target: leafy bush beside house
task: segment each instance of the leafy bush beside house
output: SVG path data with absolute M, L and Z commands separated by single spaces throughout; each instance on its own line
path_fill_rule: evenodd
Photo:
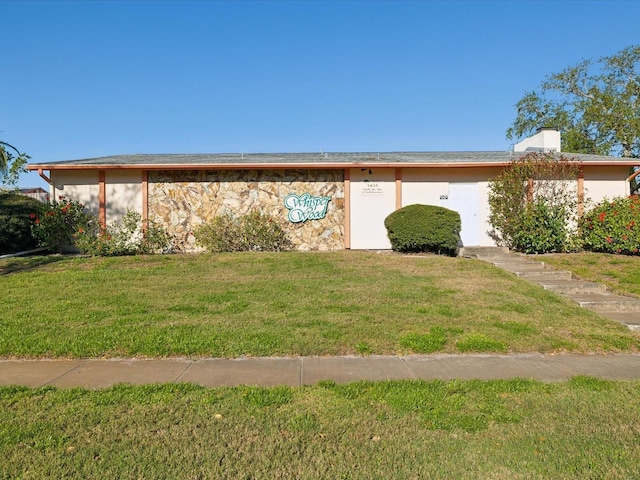
M 499 245 L 527 253 L 540 253 L 563 252 L 571 250 L 574 245 L 575 227 L 577 223 L 577 208 L 579 200 L 577 189 L 578 167 L 569 159 L 561 155 L 557 157 L 552 153 L 539 153 L 535 152 L 523 155 L 504 168 L 496 178 L 489 183 L 489 204 L 490 208 L 489 223 L 493 229 L 488 233 Z
M 525 204 L 516 221 L 519 229 L 513 233 L 513 241 L 516 249 L 528 254 L 545 253 L 559 253 L 567 251 L 571 243 L 571 236 L 574 235 L 570 230 L 565 209 L 561 206 L 551 205 L 544 201 L 536 200 Z
M 212 252 L 261 251 L 280 251 L 289 250 L 292 245 L 286 233 L 277 220 L 266 214 L 257 211 L 253 211 L 245 215 L 237 216 L 227 213 L 216 217 L 209 222 L 198 227 L 194 232 L 197 244 Z
M 103 227 L 97 222 L 92 222 L 85 228 L 78 229 L 74 236 L 75 245 L 83 252 L 93 256 L 117 256 L 162 253 L 171 251 L 173 242 L 171 236 L 160 226 L 149 220 L 143 220 L 141 214 L 132 210 L 128 210 L 124 217 L 119 221 Z
M 634 195 L 627 197 L 617 197 L 611 200 L 605 199 L 584 214 L 580 221 L 581 233 L 584 248 L 591 251 L 632 255 L 640 255 L 640 197 Z
M 39 215 L 35 215 L 33 219 L 33 234 L 40 246 L 45 247 L 54 252 L 61 253 L 66 250 L 73 250 L 75 246 L 75 237 L 78 231 L 90 230 L 94 224 L 98 224 L 97 218 L 85 208 L 83 204 L 75 200 L 60 196 L 41 211 Z
M 162 253 L 169 251 L 172 245 L 172 239 L 163 229 L 152 222 L 143 220 L 140 214 L 134 211 L 128 211 L 120 221 L 107 225 L 101 224 L 96 216 L 87 210 L 82 203 L 60 195 L 58 200 L 45 207 L 38 215 L 33 215 L 32 230 L 40 245 L 60 254 L 66 251 L 78 251 L 95 256 L 113 256 Z
M 390 242 L 394 251 L 405 252 L 431 252 L 453 256 L 457 254 L 460 240 L 461 222 L 459 213 L 439 206 L 415 204 L 401 208 L 385 218 L 385 225 Z
M 19 252 L 33 249 L 37 247 L 38 243 L 37 239 L 33 236 L 31 227 L 35 218 L 46 206 L 41 202 L 35 199 L 15 193 L 8 192 L 6 193 L 0 193 L 0 255 Z

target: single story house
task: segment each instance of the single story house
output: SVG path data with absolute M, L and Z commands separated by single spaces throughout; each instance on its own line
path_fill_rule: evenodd
M 30 197 L 44 203 L 50 203 L 50 196 L 49 192 L 41 187 L 34 188 L 22 188 L 17 191 L 21 195 Z
M 178 239 L 185 252 L 198 250 L 193 235 L 194 228 L 224 212 L 240 214 L 256 209 L 281 219 L 294 245 L 301 250 L 391 249 L 383 220 L 396 209 L 414 203 L 438 205 L 460 212 L 462 222 L 462 245 L 467 246 L 491 246 L 495 244 L 489 234 L 488 184 L 504 167 L 528 151 L 560 151 L 560 133 L 542 128 L 537 134 L 515 145 L 513 151 L 479 152 L 296 153 L 242 154 L 138 154 L 34 164 L 27 165 L 29 170 L 37 170 L 50 185 L 51 198 L 56 199 L 61 195 L 78 200 L 99 215 L 102 222 L 117 221 L 129 209 L 138 211 L 145 218 L 161 224 Z M 595 201 L 629 194 L 629 170 L 640 162 L 636 159 L 565 153 L 579 165 L 580 174 L 576 181 L 577 193 Z

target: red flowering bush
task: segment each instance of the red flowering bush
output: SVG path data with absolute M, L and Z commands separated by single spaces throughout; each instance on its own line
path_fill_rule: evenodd
M 580 226 L 584 249 L 593 251 L 631 255 L 638 255 L 640 248 L 640 198 L 636 195 L 626 197 L 618 197 L 611 200 L 605 199 L 590 210 L 581 218 Z
M 34 237 L 37 239 L 40 246 L 46 247 L 53 251 L 61 253 L 65 249 L 73 249 L 75 245 L 74 239 L 76 234 L 79 229 L 89 229 L 92 224 L 97 224 L 97 220 L 95 216 L 88 211 L 83 204 L 75 200 L 68 199 L 68 198 L 60 195 L 58 201 L 54 201 L 46 207 L 43 211 L 29 216 L 33 222 L 32 229 Z

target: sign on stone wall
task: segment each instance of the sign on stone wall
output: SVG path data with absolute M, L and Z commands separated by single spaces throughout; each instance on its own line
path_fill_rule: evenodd
M 309 251 L 340 250 L 344 248 L 345 230 L 345 212 L 344 169 L 260 169 L 256 170 L 217 170 L 205 171 L 189 170 L 151 171 L 149 175 L 149 217 L 161 225 L 182 244 L 185 252 L 194 252 L 202 250 L 196 243 L 192 232 L 200 225 L 211 221 L 218 216 L 228 213 L 240 216 L 255 210 L 281 216 L 284 221 L 289 213 L 284 204 L 285 197 L 296 192 L 299 198 L 292 197 L 288 202 L 291 207 L 303 209 L 302 214 L 292 213 L 292 219 L 301 221 L 294 223 L 286 220 L 285 230 L 296 250 Z M 311 196 L 330 197 L 329 207 L 323 216 L 324 205 L 313 211 L 309 219 L 322 216 L 321 220 L 305 221 L 304 209 L 310 207 L 302 194 L 306 192 Z
M 313 196 L 308 193 L 303 193 L 302 195 L 292 194 L 287 195 L 284 200 L 284 205 L 289 211 L 288 216 L 288 220 L 293 223 L 297 223 L 325 218 L 327 211 L 328 204 L 331 199 L 329 196 Z

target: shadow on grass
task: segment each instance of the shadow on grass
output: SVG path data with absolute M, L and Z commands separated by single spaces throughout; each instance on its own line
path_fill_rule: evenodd
M 26 257 L 17 257 L 4 259 L 0 259 L 0 275 L 6 275 L 14 273 L 28 271 L 36 269 L 42 266 L 67 260 L 71 257 L 57 254 L 55 255 L 37 255 Z

